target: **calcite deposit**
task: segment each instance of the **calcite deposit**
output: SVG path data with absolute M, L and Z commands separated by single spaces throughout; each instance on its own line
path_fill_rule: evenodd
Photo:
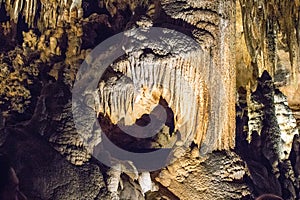
M 10 155 L 20 179 L 20 187 L 30 199 L 138 199 L 254 199 L 263 194 L 270 193 L 289 200 L 300 198 L 300 139 L 299 135 L 300 119 L 300 1 L 221 0 L 82 0 L 0 0 L 0 150 Z M 129 154 L 151 152 L 163 149 L 170 149 L 166 163 L 157 169 L 145 170 L 131 160 L 117 158 L 104 147 L 106 138 Z M 110 61 L 102 72 L 96 65 L 103 65 L 111 52 L 122 54 Z M 113 44 L 99 52 L 96 47 L 111 38 Z M 161 30 L 159 37 L 148 36 L 154 30 Z M 145 155 L 143 163 L 154 163 L 158 160 L 149 160 Z M 122 40 L 114 39 L 117 33 Z

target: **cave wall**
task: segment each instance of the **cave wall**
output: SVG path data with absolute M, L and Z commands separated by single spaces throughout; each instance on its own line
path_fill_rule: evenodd
M 30 199 L 225 199 L 251 199 L 263 193 L 272 193 L 291 200 L 299 198 L 299 97 L 300 38 L 299 25 L 300 9 L 298 1 L 210 1 L 176 0 L 132 1 L 122 0 L 76 1 L 2 0 L 0 10 L 0 61 L 0 109 L 0 142 L 1 150 L 10 154 L 21 180 L 21 188 Z M 174 120 L 166 123 L 158 138 L 149 145 L 163 146 L 173 142 L 178 131 L 184 137 L 176 144 L 175 161 L 168 166 L 150 173 L 137 171 L 134 165 L 121 163 L 112 168 L 105 166 L 94 157 L 94 148 L 101 140 L 101 134 L 90 134 L 97 120 L 84 117 L 80 118 L 88 133 L 83 133 L 76 129 L 72 107 L 72 89 L 82 62 L 98 44 L 115 34 L 138 27 L 162 27 L 176 30 L 194 39 L 201 47 L 201 52 L 195 52 L 186 60 L 170 60 L 164 53 L 143 52 L 135 58 L 136 54 L 127 49 L 128 57 L 123 57 L 113 64 L 100 82 L 98 97 L 103 105 L 108 102 L 112 105 L 85 110 L 97 114 L 101 123 L 116 141 L 129 150 L 132 146 L 144 148 L 143 142 L 125 138 L 115 124 L 123 118 L 129 126 L 136 120 L 143 122 L 143 116 L 151 113 L 150 107 L 161 102 L 163 98 Z M 121 106 L 113 106 L 116 100 L 106 98 L 115 92 L 115 97 L 135 95 L 130 89 L 133 85 L 121 80 L 134 80 L 135 75 L 147 70 L 145 62 L 154 57 L 150 62 L 175 64 L 174 69 L 181 70 L 180 75 L 187 78 L 196 94 L 186 99 L 176 89 L 176 84 L 170 87 L 176 94 L 146 85 L 140 99 L 128 114 Z M 174 75 L 170 73 L 160 78 L 158 82 L 169 83 Z M 178 46 L 178 54 L 172 52 L 171 57 L 180 56 L 189 46 Z M 193 110 L 193 112 L 181 114 L 177 106 Z M 192 73 L 194 65 L 202 67 L 203 71 Z M 85 95 L 84 102 L 90 102 L 91 95 Z M 131 105 L 133 101 L 126 101 L 119 104 Z M 146 80 L 139 79 L 138 85 Z M 138 36 L 132 40 L 139 42 Z M 95 142 L 87 145 L 87 140 Z
M 237 150 L 242 157 L 246 162 L 250 172 L 253 192 L 257 194 L 268 193 L 272 193 L 281 196 L 285 199 L 299 199 L 297 159 L 299 126 L 299 97 L 298 93 L 299 87 L 299 1 L 270 1 L 266 2 L 262 1 L 239 1 L 237 8 L 237 26 L 236 37 L 237 45 L 241 47 L 237 51 L 237 92 L 238 96 L 237 107 Z M 247 152 L 252 152 L 251 155 Z
M 299 92 L 299 43 L 299 1 L 289 1 L 272 1 L 268 2 L 260 1 L 238 1 L 237 10 L 237 42 L 242 48 L 238 49 L 237 54 L 237 87 L 250 88 L 251 91 L 254 91 L 257 84 L 256 79 L 266 70 L 274 80 L 275 85 L 286 95 L 290 107 L 294 110 L 294 114 L 297 119 L 299 118 L 298 110 L 299 100 L 298 96 Z

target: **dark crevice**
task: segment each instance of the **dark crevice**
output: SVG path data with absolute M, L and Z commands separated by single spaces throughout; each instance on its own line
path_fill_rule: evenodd
M 199 20 L 196 25 L 196 27 L 201 26 L 199 25 L 205 24 L 206 26 L 204 27 L 208 26 L 212 27 L 217 30 L 219 27 L 219 25 L 214 23 L 210 21 L 203 20 Z
M 190 7 L 188 8 L 184 8 L 179 11 L 184 12 L 189 12 L 193 13 L 193 12 L 198 11 L 205 12 L 203 13 L 205 16 L 206 12 L 209 13 L 216 15 L 218 17 L 220 17 L 220 15 L 217 11 L 207 8 L 198 8 Z
M 29 30 L 28 24 L 25 21 L 25 17 L 24 17 L 20 15 L 19 14 L 18 20 L 16 32 L 16 37 L 18 44 L 18 45 L 22 45 L 23 41 L 24 41 L 23 38 L 23 32 L 28 32 Z
M 86 18 L 90 16 L 91 14 L 95 13 L 100 14 L 104 14 L 109 15 L 109 13 L 105 8 L 101 8 L 99 5 L 99 1 L 95 1 L 83 0 L 82 2 L 82 6 L 84 13 L 83 17 Z
M 158 131 L 155 136 L 148 137 L 144 138 L 138 138 L 128 134 L 124 132 L 124 128 L 122 129 L 117 125 L 112 124 L 108 116 L 106 116 L 101 112 L 98 117 L 99 123 L 101 128 L 108 138 L 111 141 L 117 146 L 127 151 L 139 153 L 144 152 L 150 152 L 158 150 L 152 147 L 153 142 L 155 142 L 157 138 Z M 168 106 L 167 102 L 161 98 L 159 104 L 164 107 L 167 114 L 167 118 L 166 122 L 162 122 L 161 126 L 162 125 L 168 126 L 170 129 L 169 135 L 173 133 L 175 125 L 174 124 L 174 115 L 172 111 Z M 143 114 L 140 118 L 136 120 L 135 124 L 139 127 L 144 127 L 151 123 L 150 116 L 155 120 L 160 120 L 156 117 L 159 116 L 161 112 L 159 109 L 155 109 L 149 114 Z M 149 133 L 155 130 L 148 129 L 144 129 L 145 131 L 137 133 L 144 137 L 153 133 Z M 124 127 L 129 130 L 135 131 L 138 129 L 134 129 L 135 125 Z
M 5 1 L 1 1 L 0 6 L 0 26 L 2 22 L 5 22 L 10 20 L 10 18 L 6 10 L 6 8 Z

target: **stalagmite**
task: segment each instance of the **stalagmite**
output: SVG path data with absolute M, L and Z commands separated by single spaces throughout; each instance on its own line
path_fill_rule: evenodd
M 275 111 L 281 133 L 280 135 L 281 139 L 279 145 L 279 157 L 281 161 L 284 161 L 289 159 L 290 154 L 295 136 L 299 135 L 299 129 L 298 131 L 296 120 L 291 110 L 288 106 L 287 100 L 285 96 L 280 92 L 277 92 L 274 97 L 275 109 Z
M 112 168 L 110 169 L 108 173 L 107 173 L 109 177 L 107 183 L 108 181 L 108 187 L 107 187 L 109 192 L 113 193 L 117 193 L 118 189 L 121 179 L 121 177 L 120 177 L 122 172 L 121 165 L 122 164 L 118 164 L 116 165 Z
M 140 175 L 138 180 L 142 190 L 142 193 L 145 194 L 147 192 L 152 190 L 153 186 L 152 179 L 151 181 L 150 173 L 148 172 L 142 172 L 144 173 L 140 173 L 142 174 Z

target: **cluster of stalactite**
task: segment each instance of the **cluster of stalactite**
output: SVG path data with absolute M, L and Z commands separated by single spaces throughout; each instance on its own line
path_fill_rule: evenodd
M 241 0 L 240 3 L 242 13 L 243 25 L 247 47 L 252 59 L 252 66 L 257 69 L 253 69 L 256 73 L 257 78 L 265 69 L 273 76 L 280 72 L 284 67 L 288 68 L 291 77 L 288 83 L 295 81 L 299 68 L 298 69 L 300 55 L 299 48 L 300 35 L 299 31 L 300 23 L 300 15 L 299 13 L 300 5 L 299 1 L 261 1 L 247 1 Z M 282 53 L 287 52 L 288 61 L 290 61 L 290 66 L 281 66 L 286 63 L 282 63 L 284 58 Z

